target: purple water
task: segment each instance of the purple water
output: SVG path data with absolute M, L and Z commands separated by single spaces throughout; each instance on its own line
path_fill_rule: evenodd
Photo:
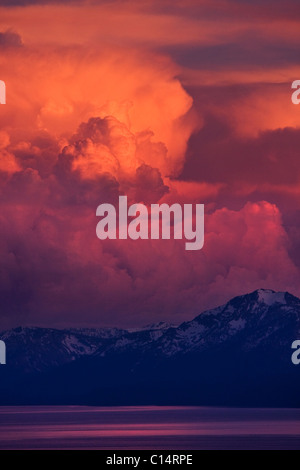
M 300 409 L 236 409 L 185 407 L 124 407 L 102 408 L 74 407 L 1 407 L 0 412 L 0 449 L 59 449 L 164 450 L 243 449 L 291 449 L 300 450 Z

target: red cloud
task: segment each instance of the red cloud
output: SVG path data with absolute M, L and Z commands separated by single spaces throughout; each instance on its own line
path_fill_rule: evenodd
M 288 3 L 293 14 L 281 15 L 282 9 L 276 1 L 270 13 L 275 22 L 257 21 L 257 5 L 222 0 L 214 2 L 188 1 L 189 13 L 178 3 L 161 3 L 147 2 L 147 8 L 130 2 L 116 10 L 110 5 L 51 5 L 0 9 L 1 20 L 22 33 L 24 46 L 16 33 L 3 33 L 0 37 L 2 78 L 7 84 L 7 105 L 0 107 L 0 256 L 0 286 L 2 327 L 20 324 L 55 325 L 135 325 L 159 320 L 182 321 L 237 294 L 263 287 L 290 291 L 299 295 L 299 269 L 295 264 L 299 250 L 297 225 L 286 224 L 286 211 L 281 210 L 292 200 L 294 205 L 289 216 L 293 219 L 299 199 L 299 166 L 297 156 L 299 134 L 296 108 L 291 108 L 289 80 L 299 69 L 291 55 L 284 66 L 273 58 L 265 64 L 268 48 L 254 67 L 246 61 L 250 57 L 231 47 L 238 41 L 255 58 L 258 51 L 249 32 L 255 31 L 263 44 L 277 44 L 283 39 L 288 50 L 294 51 L 300 38 L 298 24 L 290 19 L 297 13 L 293 1 Z M 206 202 L 206 232 L 204 250 L 196 253 L 186 253 L 183 242 L 174 240 L 146 241 L 99 241 L 96 236 L 96 208 L 101 202 L 116 203 L 120 194 L 126 193 L 132 202 Z M 180 67 L 158 50 L 162 48 L 180 61 L 178 46 L 185 47 L 193 61 Z M 216 61 L 209 48 L 222 46 L 233 62 Z M 198 89 L 185 90 L 179 77 Z M 222 21 L 215 12 L 215 4 L 222 8 Z M 268 11 L 262 6 L 262 15 L 265 19 Z M 196 97 L 196 113 L 191 95 Z M 197 59 L 200 50 L 204 62 Z

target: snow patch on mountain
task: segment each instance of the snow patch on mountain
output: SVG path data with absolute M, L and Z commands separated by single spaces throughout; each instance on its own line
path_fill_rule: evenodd
M 167 323 L 165 322 L 160 322 L 148 325 L 147 325 L 143 327 L 135 328 L 133 328 L 126 330 L 130 333 L 132 333 L 144 331 L 153 331 L 166 330 L 170 328 L 176 328 L 176 325 Z
M 82 341 L 79 340 L 76 336 L 72 335 L 67 335 L 63 341 L 63 343 L 66 347 L 69 353 L 74 355 L 77 356 L 83 356 L 92 354 L 96 351 L 97 347 L 96 345 L 87 344 Z
M 239 319 L 237 320 L 232 320 L 229 324 L 231 330 L 238 331 L 243 330 L 245 328 L 247 321 L 243 319 Z
M 277 303 L 277 304 L 286 305 L 286 298 L 285 300 L 286 293 L 282 292 L 275 292 L 271 290 L 259 290 L 257 291 L 258 295 L 258 301 L 265 304 L 269 306 L 271 306 Z

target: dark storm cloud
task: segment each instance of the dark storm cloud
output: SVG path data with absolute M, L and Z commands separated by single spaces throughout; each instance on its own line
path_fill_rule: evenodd
M 93 1 L 85 0 L 0 0 L 0 6 L 7 7 L 18 7 L 34 5 L 54 5 L 58 4 L 69 5 L 82 5 L 94 3 L 94 4 L 99 5 L 113 3 L 120 1 L 121 0 L 97 0 Z
M 18 47 L 22 46 L 22 40 L 21 36 L 13 31 L 9 30 L 5 32 L 0 32 L 0 48 L 5 47 Z
M 136 202 L 142 202 L 146 204 L 156 203 L 158 201 L 166 194 L 169 192 L 169 188 L 164 184 L 162 177 L 158 169 L 152 168 L 151 166 L 143 164 L 136 171 L 136 180 L 135 184 L 136 190 L 135 198 Z
M 65 4 L 76 3 L 85 3 L 85 0 L 78 0 L 74 2 L 74 0 L 0 0 L 0 6 L 9 7 L 17 7 L 31 5 L 56 4 L 61 3 Z
M 167 54 L 171 55 L 174 60 L 182 66 L 195 70 L 208 69 L 212 71 L 220 69 L 226 69 L 234 67 L 249 69 L 252 67 L 280 67 L 290 65 L 298 65 L 299 61 L 298 57 L 299 53 L 299 44 L 285 44 L 281 41 L 272 41 L 257 37 L 257 32 L 253 31 L 231 43 L 205 46 L 201 45 L 190 45 L 184 46 L 180 45 L 164 47 L 161 50 Z
M 233 20 L 239 18 L 248 19 L 255 16 L 259 19 L 288 19 L 292 20 L 300 17 L 299 4 L 298 0 L 287 0 L 284 2 L 281 0 L 194 0 L 187 0 L 183 2 L 180 0 L 165 0 L 158 2 L 150 1 L 143 2 L 145 7 L 158 12 L 166 14 L 175 14 L 187 17 L 191 17 L 200 19 L 205 17 L 207 20 L 220 18 L 222 22 L 225 18 Z
M 287 128 L 263 132 L 258 137 L 240 138 L 233 134 L 227 123 L 212 116 L 207 116 L 205 125 L 202 130 L 190 139 L 187 155 L 187 160 L 181 177 L 187 180 L 211 182 L 219 182 L 230 184 L 237 181 L 255 184 L 296 184 L 300 181 L 299 161 L 300 129 Z
M 93 4 L 95 5 L 120 3 L 120 5 L 137 6 L 140 11 L 142 10 L 161 14 L 182 16 L 203 19 L 203 15 L 208 19 L 216 19 L 221 15 L 221 19 L 228 18 L 256 16 L 258 6 L 260 18 L 264 17 L 275 18 L 285 18 L 294 19 L 300 16 L 299 5 L 298 0 L 287 0 L 283 3 L 282 0 L 194 0 L 187 0 L 183 2 L 180 0 L 163 0 L 159 1 L 153 0 L 144 0 L 141 2 L 137 0 L 0 0 L 0 6 L 9 7 L 17 7 L 31 5 L 64 4 L 64 5 L 75 4 Z

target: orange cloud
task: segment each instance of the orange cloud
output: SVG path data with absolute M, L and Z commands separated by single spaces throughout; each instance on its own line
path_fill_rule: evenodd
M 263 7 L 261 18 L 257 16 L 257 2 L 206 1 L 188 0 L 187 4 L 178 2 L 106 2 L 101 6 L 94 2 L 82 4 L 0 8 L 2 26 L 0 63 L 1 77 L 7 83 L 7 105 L 0 107 L 0 217 L 1 221 L 0 246 L 2 265 L 0 271 L 0 293 L 7 324 L 27 323 L 46 324 L 134 324 L 177 317 L 183 320 L 234 295 L 262 287 L 299 292 L 299 270 L 290 256 L 290 244 L 278 204 L 267 202 L 247 202 L 256 190 L 267 191 L 267 195 L 256 194 L 253 199 L 272 201 L 276 189 L 281 199 L 287 194 L 297 202 L 298 161 L 297 156 L 298 130 L 273 131 L 286 126 L 299 127 L 298 108 L 291 105 L 289 81 L 298 78 L 299 67 L 290 59 L 287 64 L 265 63 L 263 54 L 254 66 L 242 61 L 241 52 L 251 50 L 254 62 L 257 44 L 251 49 L 253 34 L 273 45 L 283 40 L 295 47 L 300 37 L 298 25 L 289 14 L 283 17 L 271 10 L 272 22 L 268 21 L 267 9 Z M 126 193 L 132 201 L 200 202 L 206 203 L 206 235 L 204 249 L 198 253 L 187 253 L 179 240 L 170 240 L 100 243 L 95 234 L 97 205 L 102 202 L 116 202 L 120 193 Z M 196 85 L 198 89 L 198 118 L 191 97 L 181 83 Z M 190 67 L 175 65 L 179 45 L 185 62 L 185 51 L 190 52 Z M 186 159 L 186 178 L 197 182 L 176 180 Z M 207 46 L 221 46 L 217 61 Z M 297 250 L 298 230 L 292 226 L 294 243 Z M 232 63 L 224 60 L 223 51 L 233 58 Z M 232 48 L 241 41 L 245 49 Z M 206 61 L 198 61 L 199 50 Z M 292 138 L 290 151 L 285 150 Z
M 256 137 L 262 132 L 270 130 L 289 128 L 300 128 L 300 108 L 294 105 L 291 100 L 292 92 L 291 88 L 292 80 L 283 84 L 258 87 L 243 97 L 239 96 L 226 108 L 226 116 L 228 120 L 237 134 L 244 137 Z M 224 109 L 219 108 L 220 114 L 225 117 Z
M 202 18 L 184 15 L 180 11 L 159 13 L 156 9 L 155 3 L 133 2 L 106 2 L 102 5 L 88 4 L 54 5 L 37 5 L 11 9 L 0 7 L 0 12 L 3 28 L 13 27 L 20 31 L 26 44 L 32 45 L 38 42 L 43 45 L 48 44 L 72 45 L 87 44 L 98 42 L 142 46 L 160 46 L 164 44 L 191 44 L 197 42 L 208 44 L 217 43 L 221 37 L 225 39 L 231 39 L 243 30 L 244 25 L 236 21 L 228 20 L 218 26 L 213 18 Z
M 141 54 L 132 50 L 107 47 L 93 51 L 82 48 L 61 48 L 57 50 L 50 47 L 46 50 L 33 50 L 26 48 L 11 49 L 1 57 L 1 70 L 7 84 L 7 105 L 1 109 L 0 124 L 3 128 L 11 129 L 16 139 L 30 135 L 37 131 L 44 130 L 55 136 L 71 136 L 82 122 L 87 121 L 92 117 L 104 118 L 111 116 L 120 122 L 127 139 L 126 146 L 135 144 L 128 144 L 146 131 L 148 135 L 145 141 L 162 142 L 167 149 L 164 159 L 154 151 L 148 157 L 129 155 L 134 149 L 118 149 L 118 158 L 124 168 L 132 166 L 134 172 L 139 161 L 143 161 L 157 167 L 166 175 L 177 174 L 182 167 L 187 141 L 195 127 L 196 122 L 187 115 L 192 105 L 192 100 L 175 77 L 176 69 L 170 60 L 154 54 Z M 112 126 L 111 132 L 118 134 L 116 127 Z M 122 146 L 119 135 L 119 147 Z M 144 144 L 144 153 L 148 151 Z

